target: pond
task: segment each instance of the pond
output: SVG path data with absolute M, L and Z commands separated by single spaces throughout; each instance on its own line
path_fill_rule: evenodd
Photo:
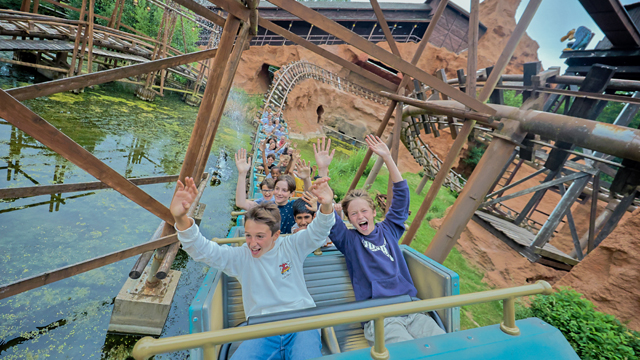
M 117 192 L 111 189 L 0 200 L 0 284 L 5 284 L 149 241 L 160 220 Z M 62 93 L 23 102 L 32 110 L 125 177 L 132 178 L 179 174 L 198 109 L 184 104 L 176 93 L 169 93 L 151 103 L 138 100 L 131 89 L 115 83 L 87 89 L 82 94 Z M 0 301 L 0 359 L 85 358 L 125 359 L 137 338 L 132 336 L 107 335 L 107 329 L 115 298 L 137 257 L 128 259 L 26 292 Z M 229 213 L 233 209 L 237 174 L 232 155 L 240 146 L 248 146 L 253 129 L 247 118 L 258 101 L 235 89 L 231 94 L 206 168 L 220 180 L 209 184 L 201 200 L 207 206 L 200 228 L 206 237 L 225 237 L 231 224 Z M 93 177 L 0 118 L 0 188 L 96 181 Z M 188 333 L 188 307 L 207 271 L 206 266 L 193 261 L 181 252 L 173 266 L 183 272 L 162 337 Z M 5 89 L 43 80 L 37 74 L 4 63 L 0 68 L 0 85 Z M 142 185 L 143 190 L 165 205 L 169 204 L 176 183 Z M 186 358 L 188 353 L 184 352 L 155 358 Z

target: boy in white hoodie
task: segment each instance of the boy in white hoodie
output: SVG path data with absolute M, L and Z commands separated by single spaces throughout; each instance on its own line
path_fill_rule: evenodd
M 261 204 L 249 210 L 246 215 L 245 224 L 246 243 L 240 247 L 221 246 L 203 237 L 194 221 L 186 215 L 197 194 L 197 189 L 192 178 L 185 178 L 185 186 L 178 180 L 178 188 L 170 207 L 183 249 L 197 261 L 201 261 L 238 279 L 243 289 L 243 307 L 247 317 L 257 315 L 315 307 L 315 303 L 306 288 L 303 271 L 303 263 L 307 255 L 323 245 L 335 221 L 333 214 L 333 193 L 327 184 L 328 178 L 319 179 L 309 188 L 321 204 L 320 210 L 307 229 L 288 236 L 280 237 L 280 214 L 276 204 Z M 321 357 L 321 344 L 319 330 L 307 331 L 259 339 L 244 341 L 233 355 L 232 359 L 275 359 L 298 360 Z

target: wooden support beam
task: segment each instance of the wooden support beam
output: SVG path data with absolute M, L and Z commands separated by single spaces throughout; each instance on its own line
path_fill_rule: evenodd
M 206 131 L 204 141 L 198 156 L 195 167 L 195 174 L 194 179 L 199 180 L 205 169 L 206 165 L 220 122 L 236 72 L 238 66 L 244 49 L 244 45 L 249 41 L 250 23 L 243 23 L 235 45 L 228 61 L 225 67 L 224 73 L 215 100 L 211 114 L 209 126 Z
M 105 189 L 109 189 L 112 187 L 102 182 L 98 181 L 96 182 L 89 182 L 70 184 L 66 184 L 44 185 L 28 187 L 10 188 L 0 189 L 0 199 L 17 198 L 23 198 L 36 196 L 56 194 L 85 191 L 91 191 Z M 164 176 L 151 177 L 126 179 L 137 186 L 144 185 L 161 183 L 174 182 L 178 180 L 178 175 L 168 175 Z
M 481 207 L 486 207 L 505 201 L 537 191 L 541 189 L 546 189 L 562 184 L 566 182 L 573 181 L 582 177 L 587 176 L 591 176 L 584 173 L 577 172 L 570 175 L 546 182 L 540 184 L 530 188 L 524 189 L 508 195 L 487 201 L 481 204 Z
M 604 241 L 615 228 L 629 207 L 631 205 L 632 205 L 637 193 L 637 190 L 633 190 L 630 194 L 624 196 L 620 202 L 616 206 L 613 212 L 609 218 L 600 231 L 595 239 L 594 246 L 595 247 L 599 246 L 602 241 Z
M 478 47 L 479 15 L 479 0 L 471 0 L 471 3 L 469 19 L 468 42 L 467 61 L 467 94 L 475 99 L 476 96 L 477 66 Z
M 174 221 L 169 209 L 132 183 L 93 155 L 42 118 L 1 89 L 0 90 L 0 101 L 3 105 L 0 109 L 0 116 L 44 145 L 48 147 L 90 174 L 124 195 L 128 198 L 160 218 L 173 225 Z
M 41 274 L 0 286 L 0 300 L 39 287 L 61 280 L 92 270 L 101 267 L 105 266 L 159 247 L 168 245 L 178 241 L 177 235 L 173 234 L 153 241 L 131 247 L 78 263 L 47 272 Z
M 591 203 L 590 212 L 588 233 L 587 248 L 587 254 L 589 254 L 595 247 L 596 219 L 597 206 L 598 198 L 598 193 L 600 189 L 600 171 L 598 171 L 593 175 L 592 186 Z
M 383 32 L 391 50 L 393 54 L 401 58 L 399 50 L 392 35 L 387 22 L 377 0 L 370 0 L 373 9 L 378 21 L 379 25 Z
M 268 1 L 284 9 L 290 13 L 300 18 L 355 47 L 374 57 L 392 67 L 447 95 L 474 110 L 492 115 L 495 114 L 495 110 L 479 101 L 466 95 L 461 93 L 454 88 L 418 68 L 413 64 L 405 61 L 377 46 L 332 20 L 307 7 L 301 3 L 294 0 L 270 0 Z
M 569 206 L 566 212 L 567 222 L 570 229 L 572 240 L 574 244 L 574 250 L 576 251 L 577 257 L 579 261 L 583 260 L 584 254 L 581 246 L 579 240 L 576 227 L 571 210 L 571 206 Z M 560 195 L 563 196 L 565 195 L 566 191 L 564 184 L 558 184 Z
M 0 58 L 0 62 L 23 66 L 28 67 L 30 67 L 42 69 L 63 73 L 67 73 L 67 69 L 48 66 L 39 64 L 20 61 L 3 58 Z
M 397 102 L 395 119 L 393 120 L 395 121 L 394 125 L 391 146 L 391 153 L 392 159 L 397 165 L 399 152 L 400 134 L 402 130 L 403 108 L 403 102 Z M 385 210 L 385 214 L 387 214 L 390 208 L 393 197 L 393 183 L 391 179 L 391 175 L 390 174 L 388 180 L 387 195 L 386 206 Z M 402 95 L 404 94 L 404 88 L 399 88 L 399 94 Z
M 495 179 L 495 177 L 487 183 L 482 182 L 474 185 L 470 190 L 463 189 L 464 197 L 459 196 L 454 205 L 455 209 L 463 209 L 464 215 L 459 216 L 451 213 L 446 217 L 446 229 L 442 228 L 437 232 L 435 237 L 424 253 L 442 263 L 453 247 L 464 228 L 483 199 Z M 460 130 L 427 194 L 403 240 L 403 244 L 409 245 L 415 236 L 431 205 L 449 173 L 454 163 L 458 158 L 461 150 L 475 125 L 475 121 L 471 120 L 465 122 Z M 500 56 L 479 97 L 479 101 L 483 102 L 488 99 L 501 75 L 511 58 L 520 40 L 525 33 L 542 0 L 530 0 Z M 483 160 L 489 153 L 493 153 L 497 162 L 503 157 L 506 163 L 514 147 L 505 140 L 495 139 L 483 156 Z M 515 136 L 520 137 L 519 131 L 509 131 Z M 504 166 L 504 162 L 495 170 L 498 171 Z M 487 170 L 496 164 L 486 165 Z M 489 176 L 488 172 L 478 176 Z M 474 174 L 478 173 L 481 169 L 477 169 Z M 481 164 L 486 164 L 481 158 Z M 499 176 L 495 173 L 490 176 Z M 508 153 L 501 153 L 508 150 Z
M 434 30 L 439 19 L 446 8 L 449 0 L 441 0 L 423 37 L 412 59 L 411 64 L 415 65 L 420 58 Z M 368 148 L 365 156 L 356 173 L 350 185 L 349 190 L 355 189 L 372 155 L 372 151 Z M 380 137 L 384 132 L 395 107 L 397 102 L 392 100 L 376 132 L 376 136 Z M 410 80 L 410 76 L 404 76 L 400 84 L 396 89 L 397 92 L 403 89 Z
M 583 189 L 589 181 L 591 177 L 586 175 L 575 180 L 561 199 L 557 206 L 556 206 L 543 226 L 537 234 L 534 240 L 529 247 L 533 250 L 536 248 L 541 248 L 546 244 L 547 244 L 556 228 L 568 210 L 582 192 Z
M 206 129 L 209 128 L 214 121 L 211 117 L 217 95 L 231 51 L 236 34 L 240 25 L 240 19 L 232 15 L 229 15 L 225 24 L 218 48 L 218 52 L 214 60 L 208 79 L 204 94 L 194 126 L 180 174 L 180 180 L 184 182 L 185 177 L 195 177 L 195 173 L 198 156 L 203 146 L 205 146 L 205 137 Z
M 383 87 L 394 90 L 398 87 L 395 84 L 365 69 L 332 53 L 279 26 L 270 21 L 260 17 L 259 20 L 259 25 L 264 28 L 285 38 L 333 62 L 346 68 L 355 73 L 375 82 Z
M 104 71 L 35 84 L 7 90 L 7 93 L 20 101 L 31 99 L 52 94 L 109 82 L 158 70 L 187 64 L 208 59 L 213 57 L 217 54 L 217 49 L 210 49 L 196 52 L 138 64 L 108 70 Z

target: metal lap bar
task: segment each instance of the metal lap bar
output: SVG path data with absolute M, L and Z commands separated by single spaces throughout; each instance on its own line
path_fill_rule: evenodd
M 371 320 L 375 320 L 375 340 L 371 353 L 373 360 L 388 359 L 388 352 L 384 344 L 384 318 L 462 306 L 493 301 L 503 300 L 503 320 L 500 327 L 503 332 L 512 335 L 518 335 L 519 331 L 515 324 L 514 298 L 539 294 L 551 294 L 553 290 L 547 281 L 539 281 L 534 284 L 467 294 L 383 306 L 287 320 L 248 326 L 157 339 L 146 337 L 137 342 L 133 350 L 132 354 L 135 359 L 147 359 L 156 354 L 171 352 L 196 348 L 204 348 L 205 353 L 212 353 L 216 345 L 285 334 Z

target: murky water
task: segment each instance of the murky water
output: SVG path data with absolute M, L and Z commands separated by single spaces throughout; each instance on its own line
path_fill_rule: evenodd
M 0 201 L 0 283 L 5 284 L 148 241 L 160 220 L 114 190 L 58 194 Z M 131 90 L 117 85 L 105 85 L 78 95 L 63 93 L 24 102 L 33 110 L 125 177 L 142 177 L 178 174 L 198 109 L 186 105 L 174 93 L 150 103 L 137 100 Z M 0 301 L 0 357 L 4 359 L 126 358 L 137 337 L 107 335 L 106 331 L 116 296 L 135 261 L 134 257 L 30 291 Z M 207 166 L 220 181 L 205 190 L 202 202 L 208 205 L 202 223 L 202 231 L 208 238 L 225 236 L 231 223 L 228 216 L 233 207 L 236 172 L 232 152 L 248 144 L 251 129 L 245 119 L 248 105 L 246 95 L 234 92 L 230 98 Z M 93 177 L 4 121 L 0 119 L 0 188 L 95 181 Z M 188 333 L 188 307 L 206 272 L 205 266 L 193 261 L 181 252 L 173 265 L 183 272 L 163 336 Z M 8 88 L 39 80 L 37 75 L 0 64 L 0 86 Z M 155 199 L 168 206 L 175 183 L 141 186 Z M 155 358 L 185 358 L 188 354 L 182 353 Z

